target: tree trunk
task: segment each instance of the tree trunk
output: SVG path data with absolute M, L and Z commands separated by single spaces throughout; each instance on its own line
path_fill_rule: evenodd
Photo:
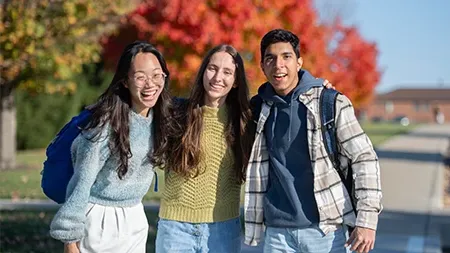
M 0 86 L 0 170 L 7 169 L 14 169 L 16 166 L 16 110 L 14 102 L 14 95 L 12 86 L 7 83 Z

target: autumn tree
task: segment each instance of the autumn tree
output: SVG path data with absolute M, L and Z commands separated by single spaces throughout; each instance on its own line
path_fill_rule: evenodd
M 121 49 L 128 43 L 136 39 L 148 41 L 161 49 L 168 61 L 169 68 L 173 77 L 173 88 L 180 93 L 187 90 L 207 50 L 220 43 L 229 43 L 236 47 L 244 58 L 248 77 L 252 85 L 251 91 L 255 92 L 257 88 L 265 79 L 259 65 L 260 59 L 259 44 L 263 35 L 271 29 L 278 28 L 289 29 L 301 38 L 301 54 L 304 60 L 304 67 L 312 72 L 312 74 L 332 80 L 337 87 L 347 92 L 349 96 L 363 102 L 373 91 L 379 76 L 376 64 L 377 51 L 375 45 L 367 42 L 357 33 L 356 29 L 327 23 L 321 23 L 311 0 L 288 0 L 272 1 L 250 0 L 217 0 L 213 1 L 197 0 L 147 0 L 128 16 L 127 20 L 116 35 L 103 40 L 105 57 L 106 62 L 112 67 L 117 60 Z M 352 89 L 361 89 L 361 92 L 356 92 Z M 341 46 L 351 49 L 345 51 Z M 366 63 L 360 64 L 361 58 Z
M 378 51 L 375 43 L 365 41 L 355 27 L 346 27 L 338 22 L 334 25 L 333 35 L 335 47 L 331 55 L 333 74 L 331 77 L 331 81 L 341 84 L 339 87 L 342 92 L 351 98 L 354 106 L 357 110 L 363 107 L 369 103 L 373 97 L 373 93 L 380 79 L 380 71 L 377 62 Z
M 14 98 L 14 91 L 20 88 L 32 93 L 75 92 L 77 84 L 73 77 L 80 72 L 83 64 L 100 60 L 102 47 L 98 42 L 102 35 L 114 31 L 122 16 L 135 8 L 136 2 L 124 0 L 38 0 L 6 0 L 1 2 L 0 17 L 0 48 L 1 52 L 0 59 L 1 70 L 0 79 L 0 169 L 15 167 L 15 146 L 16 124 Z

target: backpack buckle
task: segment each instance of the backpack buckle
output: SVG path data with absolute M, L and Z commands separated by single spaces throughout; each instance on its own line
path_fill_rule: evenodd
M 333 128 L 334 128 L 334 119 L 332 119 L 328 121 L 323 124 L 326 129 L 329 130 Z

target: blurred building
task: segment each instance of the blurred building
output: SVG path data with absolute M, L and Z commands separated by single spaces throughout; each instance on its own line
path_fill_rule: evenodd
M 365 119 L 372 121 L 395 121 L 405 123 L 414 122 L 412 123 L 429 122 L 450 122 L 450 89 L 435 88 L 433 89 L 399 89 L 386 93 L 377 95 L 374 99 L 373 103 L 366 108 L 363 113 Z

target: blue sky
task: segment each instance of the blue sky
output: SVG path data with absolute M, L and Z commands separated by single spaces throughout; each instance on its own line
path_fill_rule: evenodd
M 413 1 L 401 0 L 354 0 L 352 1 L 342 1 L 343 5 L 333 7 L 339 9 L 342 14 L 347 14 L 344 18 L 344 22 L 356 25 L 365 39 L 376 42 L 379 50 L 378 64 L 384 72 L 377 88 L 377 92 L 386 92 L 400 87 L 445 87 L 450 89 L 450 0 L 417 0 Z M 439 86 L 438 83 L 444 83 L 444 86 Z

